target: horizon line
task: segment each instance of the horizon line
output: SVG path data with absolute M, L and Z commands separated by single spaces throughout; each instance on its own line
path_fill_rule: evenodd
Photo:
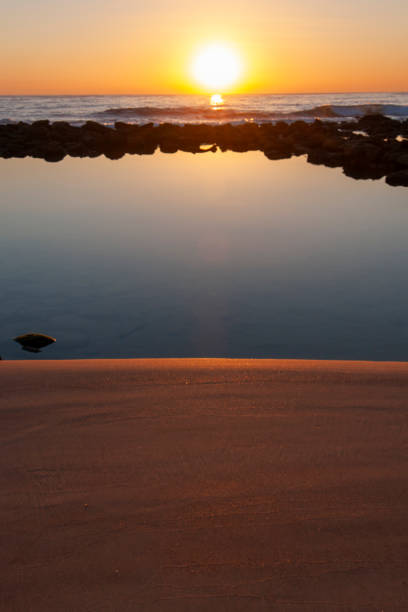
M 211 96 L 211 93 L 97 93 L 44 93 L 40 94 L 24 93 L 5 93 L 0 95 L 0 98 L 5 97 L 109 97 L 137 97 L 135 96 L 158 97 L 199 96 L 206 97 Z M 353 94 L 408 94 L 408 90 L 368 90 L 364 91 L 353 90 L 345 91 L 312 91 L 261 93 L 222 93 L 223 96 L 288 96 L 311 95 L 330 95 Z

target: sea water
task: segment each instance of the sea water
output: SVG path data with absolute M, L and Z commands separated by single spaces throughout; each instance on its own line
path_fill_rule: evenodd
M 249 95 L 233 95 L 223 96 L 223 104 L 211 105 L 209 96 L 82 96 L 0 96 L 0 124 L 19 121 L 31 122 L 39 119 L 62 120 L 77 125 L 83 124 L 88 119 L 109 125 L 122 121 L 139 124 L 168 122 L 182 124 L 198 122 L 209 123 L 231 123 L 275 121 L 281 119 L 291 120 L 302 119 L 308 121 L 318 118 L 330 120 L 353 119 L 368 113 L 381 113 L 391 117 L 402 119 L 408 118 L 408 93 L 360 93 L 346 94 L 333 94 Z
M 158 152 L 152 156 L 124 156 L 121 160 L 67 158 L 56 164 L 30 158 L 0 160 L 1 201 L 0 206 L 0 355 L 6 359 L 114 357 L 261 357 L 408 360 L 408 241 L 408 190 L 391 187 L 383 181 L 358 181 L 345 177 L 341 170 L 309 165 L 303 157 L 271 162 L 261 152 L 188 154 L 179 152 L 171 156 Z M 31 331 L 51 334 L 58 342 L 37 355 L 22 351 L 12 337 Z

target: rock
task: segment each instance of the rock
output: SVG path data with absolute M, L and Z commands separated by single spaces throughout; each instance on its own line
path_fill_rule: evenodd
M 366 164 L 362 163 L 359 165 L 351 165 L 348 163 L 343 163 L 343 171 L 345 175 L 354 179 L 359 180 L 378 180 L 385 176 L 387 172 L 387 168 L 380 164 Z
M 380 147 L 373 144 L 359 141 L 361 142 L 354 144 L 350 144 L 345 156 L 347 161 L 348 159 L 352 164 L 354 160 L 357 164 L 366 164 L 370 163 L 375 162 L 380 158 L 382 154 L 382 150 Z
M 290 130 L 293 132 L 298 134 L 303 133 L 307 133 L 309 130 L 309 124 L 304 121 L 298 120 L 297 120 L 290 125 Z
M 51 126 L 53 130 L 64 131 L 68 131 L 70 132 L 75 131 L 79 128 L 76 128 L 67 122 L 65 121 L 54 121 Z
M 403 170 L 395 172 L 391 174 L 386 177 L 386 183 L 392 186 L 401 186 L 408 187 L 408 168 L 407 170 Z
M 51 141 L 47 145 L 43 147 L 41 156 L 46 160 L 44 161 L 53 162 L 57 162 L 62 160 L 66 155 L 66 151 L 59 143 L 55 141 Z
M 345 175 L 357 179 L 380 179 L 391 170 L 384 159 L 384 153 L 385 143 L 379 146 L 370 142 L 365 142 L 361 141 L 349 141 L 344 153 L 343 168 Z
M 344 141 L 337 137 L 329 136 L 323 140 L 322 145 L 322 149 L 330 153 L 338 153 L 343 151 L 344 149 Z
M 72 157 L 86 157 L 88 153 L 86 146 L 82 143 L 73 141 L 75 142 L 68 142 L 66 145 L 67 154 Z
M 169 154 L 173 154 L 177 152 L 178 148 L 177 144 L 174 143 L 170 141 L 167 142 L 165 141 L 160 143 L 160 151 L 163 153 Z
M 50 132 L 47 126 L 43 125 L 33 125 L 27 129 L 26 133 L 27 137 L 35 141 L 44 141 L 50 138 Z
M 178 151 L 197 153 L 217 150 L 242 152 L 260 150 L 271 160 L 289 158 L 293 155 L 308 154 L 308 162 L 333 167 L 342 166 L 347 175 L 356 178 L 378 178 L 389 175 L 391 181 L 405 181 L 398 172 L 408 170 L 408 140 L 396 139 L 396 135 L 405 133 L 408 129 L 408 122 L 396 121 L 380 115 L 367 115 L 354 123 L 315 121 L 309 124 L 303 121 L 256 124 L 250 123 L 240 125 L 226 124 L 213 126 L 202 124 L 180 126 L 167 123 L 155 126 L 151 123 L 140 126 L 118 121 L 113 128 L 90 120 L 79 128 L 62 121 L 51 123 L 47 120 L 38 121 L 31 124 L 23 123 L 0 125 L 0 157 L 6 158 L 31 156 L 53 162 L 61 161 L 67 154 L 74 157 L 95 157 L 102 154 L 111 159 L 118 159 L 127 154 L 152 155 L 159 146 L 162 153 L 174 153 Z
M 320 126 L 310 126 L 308 130 L 301 133 L 300 140 L 307 148 L 323 148 L 323 143 L 328 141 L 327 135 L 321 130 Z M 296 140 L 298 139 L 297 135 L 293 135 Z
M 277 149 L 272 148 L 264 150 L 264 154 L 267 158 L 271 160 L 275 160 L 288 159 L 292 157 L 292 152 L 290 151 L 279 150 Z
M 377 113 L 368 114 L 360 118 L 357 125 L 358 125 L 359 129 L 370 132 L 376 132 L 386 130 L 399 126 L 399 122 L 385 116 Z
M 81 137 L 81 133 L 80 128 L 75 127 L 66 122 L 62 121 L 52 123 L 51 130 L 52 138 L 62 143 L 65 143 L 70 141 L 79 139 Z
M 400 166 L 408 168 L 408 153 L 406 153 L 401 155 L 396 158 L 396 161 Z
M 96 149 L 89 149 L 88 152 L 88 157 L 91 158 L 96 158 L 102 155 L 102 152 Z
M 31 123 L 31 126 L 34 127 L 48 128 L 50 125 L 50 121 L 48 120 L 38 120 Z
M 34 333 L 28 333 L 14 338 L 14 341 L 20 344 L 24 350 L 31 352 L 40 352 L 40 348 L 41 349 L 55 342 L 56 342 L 55 338 L 42 334 Z
M 105 157 L 113 161 L 113 160 L 117 160 L 121 159 L 124 155 L 124 152 L 118 149 L 117 150 L 113 149 L 111 149 L 109 150 L 104 152 Z
M 87 121 L 80 129 L 83 131 L 96 132 L 102 134 L 106 134 L 113 131 L 112 129 L 102 124 L 92 121 Z
M 344 160 L 344 155 L 340 152 L 328 151 L 321 149 L 314 149 L 308 152 L 307 159 L 308 163 L 315 165 L 324 165 L 328 167 L 337 167 L 342 165 Z
M 274 129 L 275 133 L 284 135 L 288 133 L 291 129 L 290 125 L 287 123 L 283 121 L 279 121 L 274 125 Z
M 133 133 L 137 132 L 139 130 L 139 126 L 138 125 L 130 124 L 123 122 L 119 121 L 114 124 L 114 126 L 116 131 L 123 131 L 130 134 Z

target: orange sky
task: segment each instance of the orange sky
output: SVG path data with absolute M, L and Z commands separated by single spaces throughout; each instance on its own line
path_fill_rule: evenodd
M 243 77 L 231 91 L 250 93 L 355 91 L 408 91 L 408 46 L 407 42 L 408 4 L 406 0 L 307 0 L 231 0 L 193 3 L 189 0 L 115 0 L 71 0 L 70 5 L 47 0 L 0 0 L 2 35 L 0 39 L 0 94 L 207 93 L 192 79 L 190 67 L 193 55 L 206 43 L 216 40 L 229 44 L 238 50 L 244 65 Z

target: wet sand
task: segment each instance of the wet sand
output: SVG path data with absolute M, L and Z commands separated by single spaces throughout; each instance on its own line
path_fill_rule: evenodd
M 86 360 L 82 361 L 0 362 L 1 510 L 0 530 L 2 543 L 0 609 L 18 611 L 187 611 L 408 610 L 408 398 L 408 363 L 214 360 Z

